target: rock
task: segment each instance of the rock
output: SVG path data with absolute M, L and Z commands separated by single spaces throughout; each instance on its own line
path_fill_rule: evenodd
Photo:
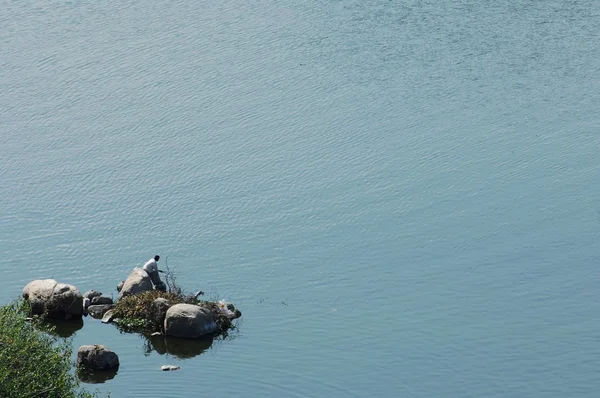
M 140 268 L 135 267 L 128 277 L 119 293 L 119 299 L 131 295 L 153 290 L 153 285 L 150 277 L 145 271 Z
M 122 282 L 121 280 L 117 286 L 117 290 L 119 293 L 122 289 L 124 285 L 125 281 L 123 279 Z
M 52 279 L 35 280 L 26 285 L 23 290 L 23 297 L 31 303 L 32 311 L 35 314 L 49 314 L 51 317 L 69 319 L 73 317 L 80 317 L 83 313 L 83 297 L 77 288 L 74 286 L 58 282 Z
M 152 317 L 154 321 L 159 325 L 163 326 L 165 317 L 168 310 L 171 306 L 171 303 L 167 299 L 161 298 L 157 298 L 152 302 L 151 309 Z
M 113 308 L 114 308 L 114 304 L 108 304 L 104 305 L 94 305 L 90 306 L 87 310 L 89 314 L 93 317 L 97 319 L 101 319 L 107 312 Z
M 95 290 L 87 290 L 83 295 L 84 298 L 87 298 L 91 300 L 95 297 L 103 296 L 102 295 L 102 293 Z
M 183 338 L 196 338 L 213 332 L 217 329 L 214 317 L 210 310 L 191 304 L 176 304 L 169 308 L 166 313 L 164 324 L 165 335 Z
M 111 298 L 105 297 L 94 297 L 91 301 L 91 305 L 100 305 L 113 304 L 113 300 Z
M 79 347 L 77 355 L 77 367 L 83 367 L 87 369 L 104 371 L 116 368 L 119 366 L 119 360 L 117 354 L 113 352 L 104 346 L 100 345 L 86 345 Z
M 155 332 L 151 334 L 152 337 L 156 336 L 160 336 L 163 334 L 160 332 Z
M 168 371 L 179 370 L 180 368 L 179 366 L 171 365 L 163 365 L 162 367 L 161 365 L 161 370 L 164 371 Z
M 101 322 L 104 323 L 110 323 L 114 318 L 113 311 L 114 310 L 110 309 L 103 315 Z

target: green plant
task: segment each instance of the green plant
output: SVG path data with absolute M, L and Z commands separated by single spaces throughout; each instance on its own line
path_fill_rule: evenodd
M 7 398 L 84 398 L 95 397 L 95 395 L 79 389 L 79 382 L 76 376 L 71 372 L 72 368 L 71 358 L 72 348 L 69 341 L 40 331 L 31 323 L 26 320 L 26 315 L 29 311 L 28 304 L 20 300 L 7 305 L 0 307 L 0 397 Z
M 153 290 L 133 295 L 127 296 L 117 302 L 113 310 L 115 322 L 123 331 L 132 331 L 149 332 L 158 331 L 162 328 L 158 323 L 153 312 L 152 303 L 158 298 L 163 298 L 169 301 L 171 305 L 183 303 L 200 305 L 211 310 L 215 315 L 215 320 L 217 327 L 218 334 L 232 327 L 233 323 L 226 315 L 219 315 L 218 303 L 210 301 L 198 301 L 196 297 L 168 292 L 162 292 L 157 290 Z M 230 310 L 235 310 L 234 305 L 229 305 Z
M 152 290 L 133 295 L 127 296 L 117 302 L 113 310 L 113 314 L 115 318 L 126 319 L 143 319 L 150 320 L 152 317 L 152 304 L 155 299 L 159 298 L 163 298 L 167 300 L 173 305 L 181 303 L 196 303 L 196 300 L 192 297 L 156 290 Z

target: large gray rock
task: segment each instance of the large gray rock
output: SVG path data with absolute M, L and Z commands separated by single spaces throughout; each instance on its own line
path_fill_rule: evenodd
M 102 345 L 86 345 L 79 347 L 77 355 L 77 366 L 92 370 L 97 370 L 101 371 L 113 369 L 119 367 L 119 360 L 117 354 Z
M 141 293 L 147 291 L 153 290 L 153 285 L 150 277 L 143 269 L 135 267 L 128 277 L 119 293 L 119 299 L 127 296 L 136 294 Z
M 177 304 L 172 306 L 167 310 L 164 322 L 165 335 L 170 336 L 184 338 L 197 338 L 215 331 L 216 327 L 214 316 L 210 310 L 191 304 Z
M 83 313 L 83 296 L 76 287 L 68 284 L 60 283 L 53 279 L 48 279 L 44 280 L 35 280 L 26 285 L 23 290 L 23 297 L 30 302 L 33 314 L 45 314 L 57 318 L 69 319 L 75 317 L 81 317 Z

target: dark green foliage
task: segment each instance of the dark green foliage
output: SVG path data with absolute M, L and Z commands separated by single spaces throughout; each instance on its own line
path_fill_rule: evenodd
M 71 358 L 72 348 L 68 341 L 48 334 L 36 329 L 33 324 L 25 320 L 25 314 L 29 312 L 26 303 L 22 301 L 18 301 L 0 308 L 0 397 L 5 398 L 49 398 L 94 397 L 90 393 L 79 390 L 79 382 L 75 375 L 71 372 L 72 368 Z

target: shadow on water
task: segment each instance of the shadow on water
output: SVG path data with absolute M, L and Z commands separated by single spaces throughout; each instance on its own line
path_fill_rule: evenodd
M 100 384 L 112 379 L 116 376 L 118 372 L 118 367 L 117 369 L 104 371 L 95 371 L 79 369 L 77 371 L 77 375 L 81 382 L 92 384 Z
M 71 320 L 67 321 L 51 319 L 44 319 L 43 321 L 39 322 L 37 327 L 52 335 L 57 336 L 63 338 L 67 338 L 71 337 L 84 326 L 84 322 L 81 318 L 79 319 Z
M 183 339 L 171 337 L 161 336 L 145 336 L 144 350 L 144 354 L 147 355 L 154 351 L 161 355 L 169 354 L 180 359 L 191 358 L 201 354 L 210 348 L 214 340 L 213 336 L 209 336 L 198 339 Z

